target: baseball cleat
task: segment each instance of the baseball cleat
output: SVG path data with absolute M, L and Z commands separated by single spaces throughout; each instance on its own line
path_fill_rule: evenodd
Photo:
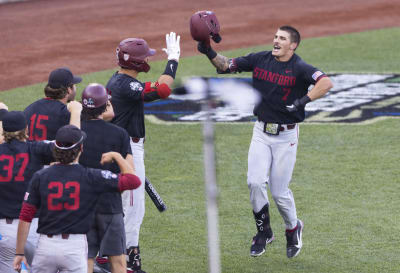
M 128 267 L 127 269 L 127 273 L 146 273 L 146 272 L 139 269 L 140 270 L 136 270 L 136 271 Z
M 253 257 L 257 257 L 263 254 L 266 250 L 266 245 L 272 243 L 273 239 L 274 241 L 274 236 L 272 235 L 271 237 L 267 237 L 264 233 L 258 232 L 253 238 L 253 239 L 250 251 L 250 255 Z
M 297 225 L 295 230 L 291 231 L 286 230 L 285 235 L 286 235 L 287 243 L 287 257 L 290 258 L 296 257 L 299 254 L 302 247 L 302 233 L 304 225 L 302 221 L 301 220 L 297 220 Z

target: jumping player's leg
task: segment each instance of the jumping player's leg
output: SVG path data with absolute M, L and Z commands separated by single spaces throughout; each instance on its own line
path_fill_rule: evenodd
M 130 191 L 125 191 L 122 195 L 122 199 L 124 212 L 125 216 L 124 219 L 126 235 L 126 243 L 127 249 L 130 253 L 129 249 L 137 248 L 139 245 L 139 237 L 140 227 L 142 223 L 144 217 L 145 211 L 145 174 L 144 155 L 144 151 L 143 138 L 138 143 L 134 143 L 131 139 L 131 146 L 136 175 L 140 178 L 141 182 L 142 182 L 140 187 L 134 190 Z M 140 257 L 140 255 L 130 255 L 127 253 L 129 256 L 128 267 L 131 267 L 133 264 L 133 257 Z M 139 262 L 139 269 L 140 267 L 140 259 Z
M 247 182 L 250 193 L 250 200 L 253 208 L 253 212 L 256 223 L 257 233 L 253 238 L 252 244 L 250 250 L 250 256 L 257 257 L 264 253 L 267 244 L 271 243 L 274 239 L 273 233 L 270 225 L 269 206 L 267 191 L 268 176 L 272 159 L 272 153 L 268 138 L 263 131 L 262 123 L 256 122 L 253 131 L 253 135 L 249 149 L 248 160 L 248 167 Z
M 257 121 L 253 129 L 253 134 L 249 150 L 248 157 L 248 164 L 247 181 L 248 187 L 250 191 L 250 199 L 254 212 L 259 212 L 263 207 L 269 203 L 267 192 L 267 185 L 269 178 L 269 171 L 271 167 L 272 156 L 272 152 L 271 148 L 268 143 L 267 139 L 267 135 L 263 132 L 262 123 L 258 122 Z
M 298 125 L 296 129 L 280 132 L 279 141 L 272 146 L 273 152 L 273 160 L 271 170 L 269 187 L 271 191 L 271 195 L 274 200 L 281 215 L 285 223 L 287 229 L 292 229 L 296 227 L 297 223 L 297 214 L 293 194 L 289 187 L 296 160 L 296 156 L 298 143 Z

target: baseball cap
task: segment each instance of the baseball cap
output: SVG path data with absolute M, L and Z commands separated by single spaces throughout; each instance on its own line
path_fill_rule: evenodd
M 73 125 L 66 125 L 60 128 L 59 128 L 56 134 L 55 141 L 55 146 L 60 149 L 64 150 L 68 150 L 72 149 L 82 143 L 86 138 L 86 133 L 77 127 Z
M 2 117 L 2 122 L 3 130 L 7 132 L 14 132 L 19 131 L 25 129 L 27 125 L 26 121 L 25 116 L 22 111 L 12 111 L 5 113 Z
M 78 76 L 74 76 L 70 70 L 69 68 L 63 67 L 64 68 L 59 68 L 52 71 L 49 76 L 48 83 L 51 88 L 55 88 L 66 87 L 72 84 L 76 84 L 81 82 L 82 78 Z

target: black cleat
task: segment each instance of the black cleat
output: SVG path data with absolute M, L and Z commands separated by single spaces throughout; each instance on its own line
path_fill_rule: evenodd
M 253 238 L 253 239 L 250 251 L 250 255 L 253 257 L 257 257 L 263 254 L 266 250 L 266 245 L 272 243 L 272 242 L 274 239 L 273 233 L 271 237 L 267 237 L 265 233 L 262 233 L 258 232 Z
M 304 225 L 302 221 L 301 220 L 297 220 L 297 226 L 295 230 L 291 231 L 286 231 L 285 233 L 287 241 L 287 257 L 290 258 L 296 257 L 299 254 L 302 247 L 302 233 Z

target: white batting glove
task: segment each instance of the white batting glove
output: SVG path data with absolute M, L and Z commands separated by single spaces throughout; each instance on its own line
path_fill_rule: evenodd
M 180 53 L 180 35 L 176 36 L 176 33 L 174 32 L 170 32 L 170 34 L 166 34 L 166 44 L 167 48 L 163 48 L 162 50 L 168 55 L 168 60 L 174 60 L 178 62 L 179 61 Z

